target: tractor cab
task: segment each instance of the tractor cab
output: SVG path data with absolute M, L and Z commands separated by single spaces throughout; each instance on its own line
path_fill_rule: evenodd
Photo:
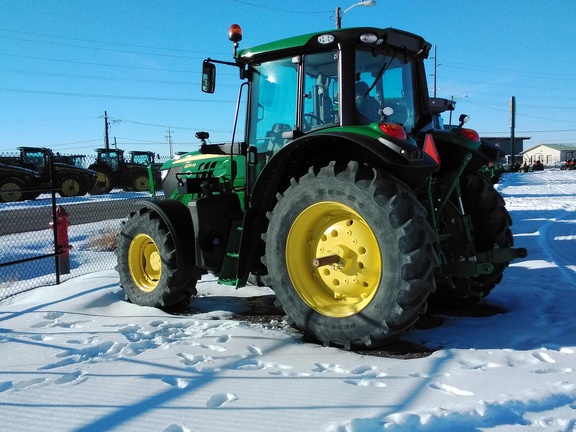
M 154 152 L 148 151 L 130 151 L 130 162 L 136 164 L 147 166 L 152 164 L 157 163 L 156 160 L 157 156 Z
M 21 163 L 22 166 L 28 167 L 42 173 L 49 167 L 50 161 L 50 157 L 52 156 L 52 152 L 48 149 L 44 148 L 28 147 L 19 147 Z
M 275 159 L 281 164 L 281 154 L 310 162 L 314 158 L 323 158 L 326 153 L 337 152 L 347 155 L 361 153 L 367 158 L 381 159 L 396 176 L 408 183 L 418 182 L 431 173 L 430 167 L 434 164 L 422 151 L 417 133 L 433 127 L 423 62 L 432 46 L 419 36 L 395 29 L 358 28 L 335 30 L 295 37 L 235 52 L 235 63 L 206 59 L 203 64 L 202 89 L 207 92 L 215 91 L 216 63 L 238 66 L 240 75 L 248 83 L 247 100 L 248 111 L 244 145 L 231 148 L 245 151 L 248 197 L 266 166 Z M 421 175 L 407 174 L 407 168 L 420 167 Z M 268 170 L 271 177 L 279 175 L 275 163 Z M 235 33 L 230 38 L 237 48 L 240 37 Z M 304 143 L 317 142 L 314 146 L 299 146 Z M 270 180 L 264 175 L 263 186 Z
M 117 149 L 96 149 L 97 153 L 97 163 L 104 164 L 108 166 L 111 170 L 115 172 L 119 170 L 124 163 L 124 159 L 123 150 Z

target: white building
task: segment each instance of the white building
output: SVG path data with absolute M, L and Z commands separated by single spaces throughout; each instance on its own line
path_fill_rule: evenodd
M 523 158 L 523 162 L 532 165 L 534 162 L 538 161 L 542 162 L 545 166 L 558 166 L 567 160 L 576 158 L 576 145 L 546 144 L 542 144 L 521 152 Z

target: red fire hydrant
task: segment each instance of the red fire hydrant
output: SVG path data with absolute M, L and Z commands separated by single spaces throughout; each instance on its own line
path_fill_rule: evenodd
M 68 214 L 62 205 L 56 207 L 56 250 L 59 254 L 58 257 L 58 261 L 61 274 L 70 274 L 70 267 L 69 252 L 72 247 L 69 243 L 68 228 L 71 224 L 68 218 Z M 53 218 L 51 218 L 49 224 L 50 229 L 54 227 L 54 223 Z

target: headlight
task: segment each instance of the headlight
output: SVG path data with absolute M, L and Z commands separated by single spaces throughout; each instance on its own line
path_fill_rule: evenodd
M 165 180 L 168 175 L 169 171 L 169 169 L 165 169 L 167 170 L 161 170 L 161 174 L 160 172 L 162 183 Z

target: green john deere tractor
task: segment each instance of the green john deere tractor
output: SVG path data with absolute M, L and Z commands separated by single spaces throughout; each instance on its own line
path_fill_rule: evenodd
M 197 134 L 202 141 L 198 152 L 185 154 L 164 164 L 162 174 L 165 198 L 141 202 L 141 208 L 130 215 L 118 235 L 117 268 L 127 299 L 136 304 L 168 309 L 188 305 L 202 275 L 210 271 L 221 281 L 241 288 L 252 274 L 259 277 L 275 291 L 276 303 L 307 339 L 348 349 L 383 346 L 413 327 L 432 296 L 439 302 L 471 302 L 487 295 L 499 283 L 510 260 L 526 256 L 524 248 L 513 248 L 512 223 L 501 196 L 477 169 L 498 156 L 499 150 L 481 142 L 475 130 L 460 127 L 445 131 L 434 127 L 424 65 L 431 45 L 418 35 L 395 29 L 367 28 L 337 29 L 294 37 L 238 51 L 241 34 L 239 26 L 231 26 L 229 36 L 234 45 L 233 62 L 205 59 L 202 69 L 202 90 L 211 94 L 215 90 L 216 64 L 238 69 L 241 81 L 234 131 L 241 106 L 246 106 L 245 136 L 225 144 L 206 144 L 207 133 Z

